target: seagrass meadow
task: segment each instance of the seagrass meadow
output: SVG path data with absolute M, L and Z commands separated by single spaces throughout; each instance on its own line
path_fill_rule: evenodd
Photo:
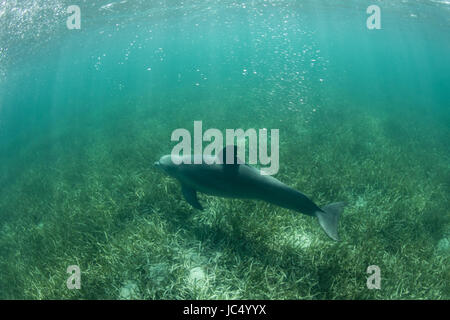
M 448 1 L 252 1 L 77 1 L 81 14 L 81 29 L 67 29 L 69 1 L 0 1 L 0 299 L 450 299 L 450 62 L 450 5 Z M 347 203 L 339 222 L 340 241 L 332 241 L 322 230 L 316 218 L 260 201 L 222 198 L 199 194 L 204 211 L 195 210 L 184 200 L 179 183 L 152 165 L 175 146 L 170 136 L 177 127 L 193 131 L 194 121 L 202 121 L 204 129 L 279 129 L 279 171 L 274 177 L 307 195 L 319 206 L 342 200 Z M 381 29 L 367 29 L 367 6 L 375 4 L 381 9 Z M 76 264 L 81 271 L 81 289 L 67 289 L 68 267 Z M 377 265 L 381 273 L 380 289 L 369 289 L 367 267 Z

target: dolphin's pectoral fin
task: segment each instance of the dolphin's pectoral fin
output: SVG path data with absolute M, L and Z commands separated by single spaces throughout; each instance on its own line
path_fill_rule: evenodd
M 203 210 L 203 208 L 201 204 L 199 202 L 197 196 L 196 190 L 190 187 L 183 184 L 182 185 L 182 192 L 185 199 L 190 205 L 199 210 Z

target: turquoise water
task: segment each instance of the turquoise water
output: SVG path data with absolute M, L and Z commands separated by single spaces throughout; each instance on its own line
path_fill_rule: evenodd
M 0 280 L 0 298 L 180 299 L 255 298 L 280 299 L 373 299 L 448 299 L 449 183 L 450 5 L 448 1 L 120 1 L 76 1 L 81 10 L 81 30 L 66 29 L 68 1 L 5 1 L 0 2 L 0 269 L 5 271 Z M 329 242 L 314 219 L 259 202 L 202 197 L 206 212 L 195 211 L 184 202 L 177 183 L 154 169 L 151 164 L 174 147 L 169 135 L 177 128 L 193 129 L 193 121 L 202 120 L 204 128 L 272 128 L 280 130 L 280 171 L 277 178 L 310 196 L 319 205 L 341 200 L 349 203 L 340 223 L 341 243 Z M 70 290 L 65 287 L 67 265 L 81 265 L 82 290 Z M 366 284 L 368 265 L 380 265 L 383 290 L 368 290 Z M 381 8 L 381 30 L 368 30 L 366 8 L 374 3 Z

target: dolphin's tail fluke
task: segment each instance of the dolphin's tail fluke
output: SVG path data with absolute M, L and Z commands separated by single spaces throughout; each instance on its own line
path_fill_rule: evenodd
M 320 224 L 328 236 L 337 241 L 339 240 L 338 233 L 338 221 L 341 213 L 343 209 L 346 204 L 343 202 L 335 202 L 337 203 L 332 203 L 323 207 L 321 211 L 316 211 L 315 213 L 319 220 Z

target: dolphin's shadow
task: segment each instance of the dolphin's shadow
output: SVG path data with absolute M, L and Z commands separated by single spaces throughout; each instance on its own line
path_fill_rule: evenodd
M 250 208 L 256 208 L 256 205 L 251 205 L 244 204 L 239 200 L 217 199 L 218 202 L 226 201 L 229 203 L 216 206 L 222 212 L 216 212 L 216 215 L 220 215 L 218 222 L 210 224 L 199 221 L 199 215 L 207 215 L 211 213 L 208 209 L 208 204 L 204 202 L 206 210 L 200 211 L 193 209 L 186 204 L 186 208 L 173 210 L 170 214 L 165 215 L 162 217 L 167 224 L 171 232 L 179 232 L 181 229 L 185 235 L 189 235 L 189 240 L 200 241 L 206 250 L 217 251 L 230 251 L 234 253 L 240 261 L 244 261 L 254 260 L 265 266 L 279 268 L 285 273 L 288 279 L 301 279 L 306 273 L 319 280 L 313 285 L 316 292 L 324 292 L 331 284 L 320 280 L 320 271 L 314 265 L 310 263 L 310 259 L 306 259 L 307 254 L 298 248 L 290 247 L 283 248 L 282 253 L 258 237 L 254 237 L 247 232 L 243 227 L 241 221 L 246 218 L 244 213 Z

